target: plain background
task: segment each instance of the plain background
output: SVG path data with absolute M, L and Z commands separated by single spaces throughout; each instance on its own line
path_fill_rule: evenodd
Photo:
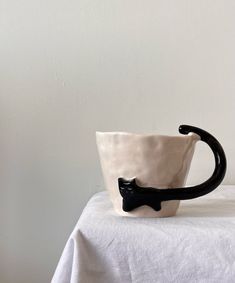
M 0 283 L 42 283 L 50 281 L 66 241 L 89 197 L 96 192 L 104 189 L 95 142 L 95 131 L 111 131 L 119 130 L 139 132 L 150 132 L 176 135 L 181 123 L 191 124 L 204 128 L 216 136 L 224 146 L 228 159 L 228 171 L 223 184 L 235 184 L 235 152 L 235 119 L 235 1 L 199 0 L 149 0 L 145 1 L 135 0 L 70 0 L 0 0 L 0 188 Z M 206 145 L 198 143 L 188 182 L 194 185 L 208 178 L 213 169 L 212 155 Z

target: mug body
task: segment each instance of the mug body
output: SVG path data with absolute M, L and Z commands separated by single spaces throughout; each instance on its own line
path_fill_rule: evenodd
M 161 211 L 156 211 L 150 207 L 145 205 L 137 208 L 129 212 L 124 212 L 122 208 L 122 198 L 119 191 L 118 184 L 118 178 L 132 179 L 136 178 L 138 186 L 158 188 L 162 189 L 183 187 L 186 181 L 195 147 L 195 143 L 201 138 L 196 134 L 192 133 L 184 136 L 169 136 L 145 134 L 136 134 L 121 132 L 96 132 L 96 139 L 102 170 L 106 187 L 109 192 L 114 208 L 118 214 L 126 216 L 147 217 L 166 217 L 175 215 L 180 203 L 178 200 L 163 201 Z

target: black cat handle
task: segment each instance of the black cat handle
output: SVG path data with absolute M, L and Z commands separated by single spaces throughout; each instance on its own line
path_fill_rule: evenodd
M 200 136 L 201 140 L 208 144 L 212 151 L 214 155 L 215 161 L 215 168 L 213 173 L 209 179 L 202 183 L 198 185 L 190 187 L 162 189 L 155 188 L 149 187 L 141 187 L 137 185 L 135 179 L 127 180 L 123 178 L 119 178 L 118 181 L 119 189 L 120 193 L 123 198 L 123 210 L 128 212 L 134 209 L 143 205 L 147 205 L 151 207 L 157 211 L 161 210 L 161 202 L 171 200 L 183 200 L 196 198 L 204 195 L 209 193 L 219 186 L 223 179 L 225 175 L 227 166 L 226 157 L 223 149 L 221 145 L 217 140 L 217 139 L 207 132 L 197 127 L 192 126 L 188 125 L 182 125 L 178 128 L 180 133 L 186 135 L 191 132 L 195 133 Z

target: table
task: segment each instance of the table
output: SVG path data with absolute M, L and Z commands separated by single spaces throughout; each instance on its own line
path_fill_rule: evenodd
M 195 282 L 206 283 L 230 283 L 235 282 L 235 186 L 221 186 L 209 194 L 197 199 L 182 201 L 177 216 L 168 218 L 139 218 L 121 217 L 115 213 L 106 192 L 101 192 L 94 195 L 87 204 L 65 247 L 51 283 L 127 283 L 131 282 L 138 283 L 166 283 L 170 282 L 179 283 L 191 283 Z

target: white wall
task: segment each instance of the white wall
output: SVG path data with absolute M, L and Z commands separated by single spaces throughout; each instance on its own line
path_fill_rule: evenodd
M 234 120 L 235 116 L 235 2 L 231 0 L 224 1 L 156 0 L 141 1 L 137 0 L 79 0 L 1 0 L 0 7 L 0 193 L 0 283 L 40 283 L 49 282 L 65 243 L 86 202 L 93 193 L 103 189 L 101 173 L 98 161 L 94 136 L 95 130 L 119 130 L 176 134 L 178 126 L 182 123 L 197 125 L 213 133 L 222 142 L 228 157 L 228 171 L 224 184 L 235 184 L 235 148 L 234 144 L 235 132 Z M 211 154 L 206 146 L 199 145 L 189 178 L 189 183 L 197 183 L 207 178 L 212 171 L 213 163 Z

